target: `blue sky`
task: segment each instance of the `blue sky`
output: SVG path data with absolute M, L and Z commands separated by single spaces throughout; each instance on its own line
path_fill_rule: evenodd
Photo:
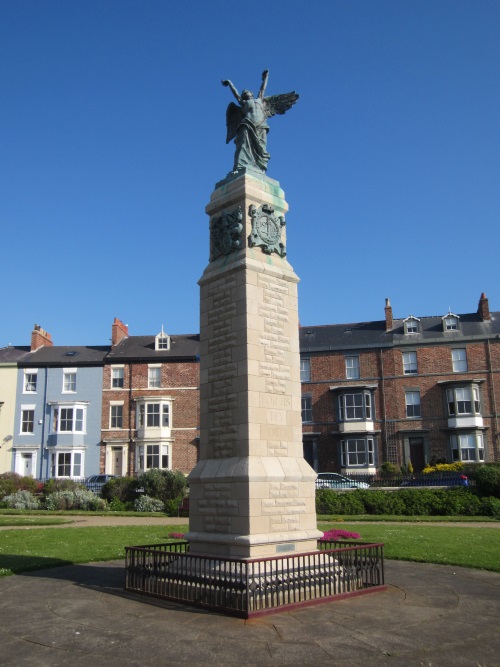
M 270 68 L 267 95 L 297 90 L 301 100 L 285 115 L 270 119 L 268 175 L 280 181 L 290 208 L 287 218 L 287 256 L 299 277 L 299 316 L 303 326 L 383 319 L 385 297 L 391 297 L 395 317 L 475 311 L 481 291 L 486 291 L 492 310 L 500 310 L 498 267 L 500 211 L 500 8 L 498 0 L 329 0 L 271 0 L 248 3 L 196 0 L 184 3 L 162 0 L 1 0 L 0 5 L 0 213 L 2 276 L 0 344 L 28 344 L 33 323 L 42 325 L 59 345 L 108 344 L 115 315 L 128 324 L 131 335 L 156 334 L 163 324 L 169 334 L 199 331 L 199 279 L 208 261 L 208 219 L 204 210 L 214 186 L 232 169 L 233 147 L 225 145 L 225 111 L 232 95 L 219 81 L 229 77 L 238 88 L 258 91 L 262 69 Z

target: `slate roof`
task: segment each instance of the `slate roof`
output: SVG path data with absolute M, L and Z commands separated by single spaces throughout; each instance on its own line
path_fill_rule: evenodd
M 19 361 L 19 367 L 32 367 L 43 366 L 62 367 L 95 366 L 103 365 L 105 356 L 111 350 L 110 346 L 44 346 L 33 352 L 29 352 L 26 356 Z
M 29 353 L 31 347 L 27 346 L 8 346 L 0 349 L 0 363 L 13 363 L 18 362 Z
M 420 332 L 416 334 L 404 335 L 404 319 L 394 319 L 392 331 L 386 332 L 385 320 L 358 323 L 315 326 L 301 326 L 299 332 L 301 353 L 335 350 L 351 350 L 386 347 L 415 346 L 429 344 L 446 344 L 485 338 L 500 337 L 500 312 L 491 312 L 491 320 L 483 321 L 477 313 L 470 314 L 459 314 L 459 331 L 443 331 L 443 316 L 419 317 Z
M 154 362 L 179 360 L 183 359 L 188 360 L 198 360 L 200 351 L 200 338 L 199 334 L 188 334 L 184 335 L 174 335 L 170 336 L 170 350 L 155 350 L 155 336 L 130 336 L 124 339 L 113 348 L 107 356 L 106 361 L 110 363 L 117 363 L 135 360 L 150 361 Z

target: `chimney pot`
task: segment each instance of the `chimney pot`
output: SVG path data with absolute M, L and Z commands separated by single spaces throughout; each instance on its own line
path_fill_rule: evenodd
M 389 298 L 386 298 L 385 303 L 385 316 L 386 328 L 386 332 L 392 330 L 393 326 L 393 315 L 391 303 Z
M 482 321 L 489 321 L 491 318 L 488 299 L 483 291 L 481 295 L 478 306 L 478 313 Z
M 125 338 L 128 337 L 128 326 L 115 317 L 113 322 L 112 329 L 112 347 L 116 346 L 119 343 Z

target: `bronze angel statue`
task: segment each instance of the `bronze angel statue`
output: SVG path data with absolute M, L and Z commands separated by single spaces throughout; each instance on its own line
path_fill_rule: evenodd
M 229 86 L 240 106 L 230 102 L 226 114 L 227 135 L 226 144 L 234 138 L 236 147 L 233 171 L 249 167 L 265 173 L 270 156 L 266 149 L 268 130 L 267 119 L 276 114 L 283 114 L 295 104 L 299 96 L 295 91 L 268 97 L 264 97 L 269 71 L 265 70 L 262 74 L 262 82 L 257 98 L 255 99 L 251 91 L 243 90 L 241 96 L 230 80 L 223 80 L 222 85 Z

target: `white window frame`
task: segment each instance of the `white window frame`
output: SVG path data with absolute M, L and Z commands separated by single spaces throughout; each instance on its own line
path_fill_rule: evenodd
M 405 390 L 405 409 L 407 418 L 421 418 L 421 396 L 419 390 Z
M 459 325 L 459 317 L 453 313 L 449 313 L 443 317 L 443 330 L 446 332 L 453 332 L 458 331 Z
M 52 414 L 52 432 L 59 434 L 82 434 L 86 433 L 86 420 L 87 406 L 84 404 L 69 404 L 62 403 L 53 405 Z M 61 424 L 71 420 L 72 428 L 70 429 L 61 430 Z M 67 415 L 67 413 L 63 419 L 63 411 L 66 413 L 72 410 L 72 416 Z M 77 427 L 81 425 L 81 429 Z
M 313 423 L 312 408 L 312 396 L 309 394 L 302 394 L 301 399 L 301 409 L 302 423 Z
M 79 479 L 84 477 L 84 451 L 80 449 L 66 449 L 64 450 L 57 450 L 51 453 L 51 475 L 53 478 L 74 479 Z
M 454 373 L 468 372 L 467 352 L 466 348 L 454 348 L 451 350 L 452 362 L 452 368 Z
M 77 372 L 76 369 L 63 369 L 63 382 L 62 393 L 76 393 Z
M 35 411 L 36 405 L 21 405 L 20 430 L 20 435 L 33 435 L 34 433 L 35 415 Z M 25 420 L 25 413 L 29 413 L 27 412 L 32 412 L 31 425 L 31 430 L 24 430 L 24 425 L 25 423 L 29 425 L 30 422 L 27 420 Z
M 373 404 L 371 391 L 355 391 L 351 392 L 345 391 L 340 394 L 339 399 L 339 421 L 369 421 L 373 420 Z
M 465 415 L 481 415 L 481 403 L 479 389 L 477 385 L 472 384 L 463 386 L 451 387 L 446 390 L 446 395 L 448 414 L 451 417 L 457 417 Z
M 311 358 L 300 358 L 300 382 L 311 382 Z
M 169 443 L 154 442 L 152 443 L 138 444 L 136 451 L 136 466 L 138 471 L 145 471 L 157 468 L 164 470 L 171 469 L 171 448 Z M 158 466 L 154 464 L 158 462 Z
M 363 438 L 348 438 L 341 440 L 341 464 L 343 468 L 363 468 L 370 467 L 375 465 L 375 444 L 373 436 Z
M 38 373 L 38 369 L 25 369 L 23 379 L 23 394 L 36 394 L 37 392 Z M 34 376 L 34 382 L 32 378 L 29 381 L 27 376 Z
M 155 338 L 155 351 L 165 351 L 170 349 L 170 337 L 162 331 L 162 332 L 158 334 Z
M 414 335 L 419 333 L 419 319 L 413 316 L 410 316 L 404 320 L 404 331 L 405 335 Z
M 148 367 L 148 388 L 161 388 L 161 364 L 149 364 Z
M 141 400 L 137 405 L 137 412 L 136 416 L 138 429 L 145 429 L 158 428 L 166 429 L 171 428 L 171 414 L 172 400 Z M 158 422 L 156 425 L 154 422 Z
M 418 360 L 416 351 L 407 351 L 402 353 L 403 369 L 403 375 L 413 375 L 418 374 Z
M 115 401 L 110 401 L 109 420 L 109 428 L 112 430 L 123 430 L 123 409 L 124 403 L 122 400 L 121 402 Z M 121 426 L 114 426 L 112 421 L 118 419 L 118 415 L 113 415 L 113 411 L 117 408 L 121 408 L 121 416 L 120 414 L 121 421 Z
M 469 433 L 462 433 L 452 434 L 450 437 L 450 442 L 452 454 L 452 462 L 461 461 L 469 463 L 472 462 L 484 462 L 484 438 L 482 433 L 478 432 L 473 432 Z M 473 456 L 470 455 L 473 451 Z
M 124 365 L 111 365 L 111 389 L 124 389 Z
M 345 359 L 346 379 L 360 379 L 360 364 L 359 355 L 345 355 Z

